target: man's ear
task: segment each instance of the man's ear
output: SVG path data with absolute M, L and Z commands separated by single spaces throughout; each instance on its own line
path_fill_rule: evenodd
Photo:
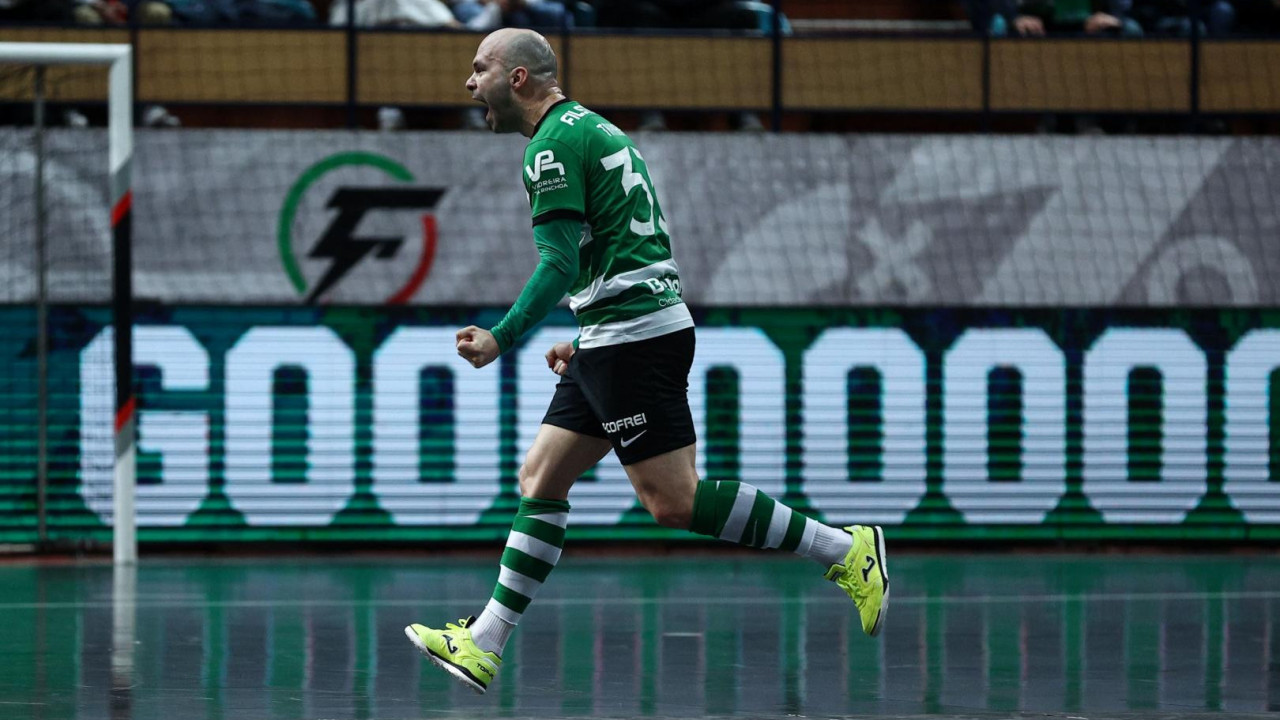
M 511 71 L 509 78 L 510 83 L 513 89 L 519 88 L 521 86 L 528 80 L 528 72 L 526 68 L 518 67 Z

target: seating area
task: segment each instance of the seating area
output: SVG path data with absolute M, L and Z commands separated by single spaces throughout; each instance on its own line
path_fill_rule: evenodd
M 0 25 L 29 23 L 98 26 L 285 27 L 350 25 L 364 27 L 382 27 L 486 30 L 511 25 L 569 30 L 724 30 L 769 33 L 773 31 L 775 7 L 781 10 L 777 25 L 787 34 L 849 32 L 885 34 L 978 32 L 997 37 L 1083 35 L 1138 37 L 1271 37 L 1280 36 L 1280 4 L 1270 0 L 942 0 L 871 0 L 855 3 L 838 0 L 708 0 L 693 3 L 682 0 L 6 0 L 0 4 Z
M 838 32 L 899 33 L 981 31 L 997 36 L 1029 36 L 1075 34 L 1104 34 L 1151 37 L 1182 37 L 1196 32 L 1210 37 L 1280 35 L 1280 6 L 1271 0 L 922 0 L 847 2 L 840 0 L 708 0 L 693 3 L 682 0 L 7 0 L 0 4 L 0 23 L 27 22 L 99 26 L 142 25 L 173 25 L 215 27 L 336 25 L 352 21 L 355 25 L 467 29 L 478 30 L 510 24 L 545 27 L 628 29 L 720 29 L 771 32 L 775 7 L 782 9 L 780 22 L 785 32 L 799 34 Z
M 604 0 L 570 2 L 564 25 L 548 35 L 561 60 L 561 81 L 576 100 L 612 113 L 622 127 L 644 127 L 646 113 L 664 112 L 671 130 L 717 130 L 737 128 L 736 117 L 749 116 L 758 129 L 780 120 L 782 130 L 1036 131 L 1045 113 L 1119 114 L 1156 119 L 1132 132 L 1186 131 L 1187 119 L 1208 114 L 1236 124 L 1236 132 L 1274 132 L 1280 95 L 1280 38 L 1123 37 L 1116 34 L 1051 36 L 1034 42 L 1015 34 L 975 33 L 962 5 L 954 0 L 871 0 L 856 5 L 838 0 L 785 0 L 782 37 L 774 38 L 772 8 L 766 2 L 730 2 L 730 19 L 749 13 L 753 26 L 732 30 L 589 26 L 620 17 Z M 422 129 L 459 128 L 458 110 L 473 107 L 462 86 L 482 27 L 472 22 L 429 28 L 404 24 L 347 25 L 343 0 L 311 0 L 315 21 L 306 27 L 189 27 L 185 26 L 8 24 L 0 28 L 0 41 L 108 42 L 134 44 L 138 104 L 179 108 L 183 126 L 318 127 L 379 127 L 379 111 L 391 105 L 409 119 L 395 126 Z M 48 98 L 55 103 L 99 102 L 106 94 L 101 79 L 53 69 Z M 355 0 L 357 21 L 366 2 L 393 5 L 402 0 Z M 343 22 L 337 27 L 321 22 L 336 13 Z

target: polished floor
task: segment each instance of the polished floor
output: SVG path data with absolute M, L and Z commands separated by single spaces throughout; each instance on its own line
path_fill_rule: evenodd
M 0 719 L 195 719 L 550 717 L 673 718 L 877 715 L 1007 716 L 1045 713 L 1065 717 L 1255 714 L 1280 710 L 1280 558 L 1268 556 L 895 555 L 890 558 L 893 598 L 886 631 L 876 640 L 863 637 L 848 600 L 805 561 L 786 556 L 734 552 L 710 557 L 574 558 L 570 552 L 556 570 L 507 650 L 504 667 L 487 696 L 477 696 L 422 660 L 401 634 L 408 621 L 441 622 L 479 611 L 497 574 L 494 561 L 431 557 L 225 560 L 153 559 L 122 573 L 103 563 L 0 565 Z

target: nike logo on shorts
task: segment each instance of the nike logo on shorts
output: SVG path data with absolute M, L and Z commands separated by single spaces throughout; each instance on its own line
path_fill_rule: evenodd
M 631 445 L 643 435 L 648 431 L 645 430 L 630 438 L 625 438 L 620 441 L 621 447 L 625 448 Z

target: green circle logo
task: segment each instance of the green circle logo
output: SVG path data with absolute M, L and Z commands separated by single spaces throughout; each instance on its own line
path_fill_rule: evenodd
M 350 270 L 366 259 L 385 261 L 395 259 L 406 241 L 404 237 L 360 237 L 354 233 L 362 218 L 370 212 L 432 210 L 444 193 L 444 189 L 409 186 L 416 178 L 402 165 L 385 156 L 364 152 L 344 152 L 327 157 L 308 168 L 288 191 L 278 218 L 277 241 L 283 267 L 294 289 L 310 305 L 338 285 Z M 338 212 L 306 255 L 311 260 L 328 262 L 324 274 L 313 284 L 308 283 L 295 247 L 293 230 L 303 198 L 318 180 L 335 170 L 354 166 L 375 168 L 399 184 L 386 186 L 338 186 L 325 203 L 326 208 Z M 429 274 L 437 245 L 436 217 L 427 211 L 421 216 L 422 234 L 420 257 L 404 284 L 386 297 L 383 304 L 403 304 L 412 298 Z

